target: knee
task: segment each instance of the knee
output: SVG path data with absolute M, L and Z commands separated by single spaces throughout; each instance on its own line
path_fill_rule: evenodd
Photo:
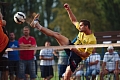
M 119 74 L 119 70 L 113 72 L 115 73 L 113 74 L 118 75 Z
M 104 72 L 100 72 L 100 76 L 104 76 Z
M 92 73 L 93 76 L 96 76 L 99 72 L 100 71 L 94 70 Z
M 53 78 L 53 75 L 48 76 L 51 78 Z

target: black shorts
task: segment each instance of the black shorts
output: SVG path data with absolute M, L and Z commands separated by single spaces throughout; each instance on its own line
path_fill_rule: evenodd
M 18 71 L 19 63 L 18 65 L 19 61 L 13 61 L 9 60 L 9 74 L 11 75 L 15 75 L 13 74 L 17 75 Z
M 4 57 L 0 58 L 2 59 L 0 62 L 0 71 L 9 71 L 9 69 L 8 58 Z
M 7 49 L 8 44 L 7 45 L 2 52 L 0 52 L 0 61 L 2 60 L 2 56 L 3 56 L 3 54 L 5 53 L 5 50 Z M 9 42 L 8 42 L 9 43 Z
M 68 61 L 68 65 L 70 65 L 71 71 L 74 72 L 78 65 L 82 60 L 83 59 L 74 52 L 69 49 L 64 49 L 67 55 L 69 56 Z M 70 40 L 69 42 L 69 45 L 74 45 L 73 42 L 72 44 Z
M 29 69 L 28 65 L 25 71 L 25 74 L 30 74 Z M 37 76 L 37 60 L 35 60 L 35 62 L 36 74 Z
M 53 69 L 52 65 L 50 66 L 40 65 L 41 75 L 42 78 L 47 78 L 49 76 L 53 76 L 54 74 L 53 73 Z

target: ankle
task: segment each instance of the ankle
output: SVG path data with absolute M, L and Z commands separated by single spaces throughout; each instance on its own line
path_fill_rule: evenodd
M 34 27 L 35 27 L 39 30 L 41 30 L 42 26 L 39 24 L 39 20 L 37 18 L 35 21 L 34 19 L 33 25 L 34 23 Z
M 38 23 L 36 23 L 36 28 L 39 30 L 43 29 L 42 28 L 42 26 Z

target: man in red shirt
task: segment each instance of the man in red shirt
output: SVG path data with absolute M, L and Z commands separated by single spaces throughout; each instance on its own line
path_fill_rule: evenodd
M 25 75 L 25 71 L 27 67 L 29 71 L 28 71 L 30 75 L 31 80 L 35 80 L 36 76 L 35 67 L 34 54 L 37 52 L 34 50 L 22 50 L 21 52 L 20 50 L 20 56 L 19 67 L 19 71 L 18 78 L 19 76 L 20 80 L 24 80 Z M 36 42 L 35 38 L 29 35 L 30 31 L 29 27 L 27 26 L 26 25 L 23 29 L 23 32 L 24 36 L 20 37 L 18 41 L 19 42 L 19 46 L 22 48 L 29 47 L 36 47 Z

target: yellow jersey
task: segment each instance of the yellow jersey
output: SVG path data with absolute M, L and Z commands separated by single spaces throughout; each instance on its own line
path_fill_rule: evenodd
M 96 38 L 93 33 L 89 35 L 87 35 L 83 32 L 79 32 L 76 42 L 73 44 L 77 45 L 81 45 L 92 44 L 96 44 Z M 79 48 L 77 49 L 81 52 L 88 52 L 89 54 L 89 56 L 92 52 L 93 48 Z M 76 27 L 79 31 L 79 22 L 76 23 Z M 87 58 L 88 57 L 81 57 L 83 60 Z

